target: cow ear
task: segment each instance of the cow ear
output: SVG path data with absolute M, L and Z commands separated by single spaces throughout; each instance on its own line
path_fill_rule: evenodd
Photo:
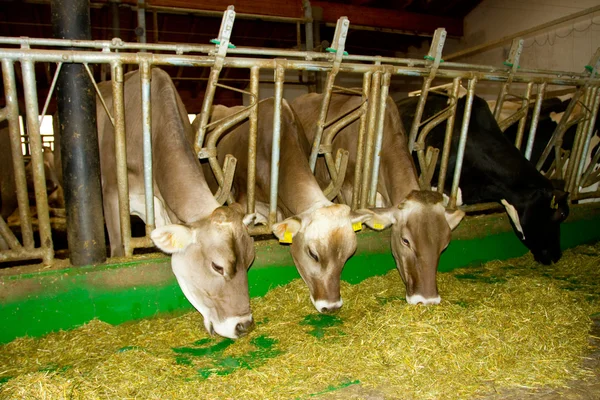
M 301 228 L 302 224 L 301 220 L 297 217 L 294 216 L 286 219 L 283 221 L 276 223 L 272 226 L 272 230 L 275 236 L 282 242 L 287 243 L 291 243 L 294 236 L 298 233 Z
M 177 224 L 171 224 L 158 228 L 151 232 L 151 239 L 157 247 L 165 253 L 172 254 L 184 251 L 193 241 L 193 231 L 189 228 L 185 226 Z
M 396 218 L 394 214 L 398 210 L 395 208 L 374 208 L 372 209 L 361 209 L 351 212 L 350 217 L 353 225 L 360 223 L 364 223 L 372 229 L 380 231 L 385 229 L 396 223 Z M 354 230 L 360 230 L 359 228 Z
M 457 209 L 455 210 L 446 210 L 445 213 L 445 217 L 448 224 L 451 230 L 453 230 L 457 227 L 464 217 L 465 216 L 465 212 L 461 210 Z
M 246 214 L 243 219 L 243 221 L 244 225 L 248 226 L 252 224 L 253 223 L 256 225 L 260 224 L 263 225 L 268 225 L 268 219 L 263 215 L 259 213 L 254 213 L 252 214 Z
M 505 208 L 516 229 L 520 232 L 522 236 L 522 240 L 525 240 L 525 237 L 523 229 L 521 225 L 518 213 L 515 207 L 504 199 L 503 200 L 502 198 L 501 203 Z

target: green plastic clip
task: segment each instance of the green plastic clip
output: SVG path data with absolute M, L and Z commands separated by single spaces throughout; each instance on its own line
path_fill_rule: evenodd
M 504 61 L 503 64 L 504 65 L 509 67 L 512 68 L 514 64 L 512 63 L 510 63 L 506 61 Z M 517 66 L 517 68 L 520 68 L 520 66 Z
M 426 54 L 423 58 L 430 61 L 434 62 L 435 60 L 435 58 L 431 56 L 427 55 Z M 442 63 L 445 61 L 442 59 L 440 59 L 440 63 Z
M 590 65 L 585 65 L 585 67 L 584 68 L 591 73 L 592 73 L 593 69 L 594 68 Z
M 326 52 L 335 53 L 337 53 L 337 49 L 334 49 L 330 47 L 329 47 L 325 49 Z M 349 55 L 349 54 L 346 50 L 345 52 L 344 50 L 343 55 Z
M 220 40 L 216 39 L 211 39 L 210 42 L 211 43 L 218 45 L 220 44 Z M 228 43 L 228 48 L 233 49 L 237 48 L 236 47 L 234 44 L 230 43 Z

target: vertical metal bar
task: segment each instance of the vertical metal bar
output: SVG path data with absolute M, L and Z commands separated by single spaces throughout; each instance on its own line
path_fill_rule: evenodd
M 32 61 L 28 60 L 21 60 L 21 66 L 22 70 L 28 133 L 30 141 L 32 160 L 34 187 L 39 227 L 40 243 L 40 247 L 45 249 L 43 258 L 44 264 L 49 264 L 52 260 L 54 256 L 49 216 L 49 211 L 46 188 L 42 146 L 39 122 L 39 114 L 34 65 Z
M 600 104 L 600 87 L 596 87 L 596 97 L 591 109 L 592 113 L 590 121 L 590 129 L 592 130 L 592 134 L 588 133 L 586 144 L 584 150 L 583 155 L 580 162 L 579 171 L 577 181 L 577 186 L 584 184 L 589 176 L 595 170 L 594 165 L 596 162 L 592 159 L 593 154 L 590 153 L 590 164 L 586 167 L 585 162 L 587 154 L 591 151 L 589 148 L 592 136 L 594 132 L 593 129 L 595 127 L 598 116 Z M 586 168 L 585 173 L 583 169 Z
M 371 92 L 369 98 L 369 102 L 367 136 L 365 147 L 365 157 L 362 178 L 360 204 L 360 208 L 368 207 L 368 200 L 369 180 L 371 176 L 371 167 L 373 156 L 373 151 L 375 135 L 375 131 L 377 118 L 377 110 L 381 86 L 381 71 L 377 71 L 372 74 Z
M 587 134 L 590 129 L 590 114 L 591 106 L 595 100 L 596 88 L 589 86 L 586 91 L 581 112 L 584 117 L 578 124 L 574 141 L 566 171 L 566 184 L 565 186 L 570 193 L 575 193 L 576 188 L 575 184 L 577 179 L 577 174 L 579 170 L 579 163 L 585 143 Z
M 155 43 L 159 43 L 159 37 L 158 18 L 158 13 L 157 11 L 153 11 L 152 16 L 153 14 L 153 19 L 154 37 L 154 41 Z
M 119 5 L 120 1 L 118 0 L 111 0 L 110 3 L 110 9 L 112 25 L 112 38 L 116 38 L 120 37 L 120 22 Z
M 100 173 L 100 165 L 99 148 L 96 123 L 96 101 L 92 80 L 88 79 L 84 64 L 64 63 L 57 84 L 57 106 L 60 123 L 60 148 L 67 219 L 67 232 L 71 265 L 87 265 L 105 262 L 106 254 Z M 73 0 L 51 0 L 53 33 L 56 38 L 75 40 L 91 40 L 91 31 L 89 1 Z
M 461 130 L 454 173 L 453 182 L 449 204 L 449 208 L 452 209 L 456 207 L 456 202 L 459 186 L 459 182 L 462 169 L 467 138 L 472 108 L 473 99 L 475 94 L 475 89 L 477 82 L 477 76 L 469 79 L 464 113 Z
M 313 19 L 312 12 L 312 8 L 309 0 L 303 0 L 303 4 L 305 23 L 305 28 L 306 50 L 308 52 L 314 51 Z M 315 76 L 315 72 L 307 71 L 307 79 L 309 92 L 314 92 L 315 90 L 314 82 L 316 78 Z
M 537 129 L 542 102 L 546 91 L 547 84 L 548 83 L 544 82 L 538 85 L 538 90 L 535 104 L 531 122 L 525 154 L 525 158 L 530 161 Z
M 154 203 L 153 180 L 152 147 L 152 115 L 151 92 L 151 66 L 147 60 L 140 62 L 140 74 L 142 94 L 142 121 L 143 143 L 144 186 L 145 190 L 146 224 L 146 234 L 148 237 L 155 227 L 155 216 Z
M 2 75 L 3 79 L 9 131 L 13 166 L 15 176 L 16 190 L 23 241 L 24 246 L 29 249 L 34 248 L 34 244 L 33 233 L 26 182 L 26 177 L 21 142 L 19 119 L 18 100 L 15 76 L 14 65 L 12 61 L 3 58 L 2 63 Z
M 427 97 L 432 82 L 434 77 L 430 76 L 424 79 L 416 109 L 414 118 L 411 127 L 409 134 L 409 152 L 412 153 L 417 136 L 421 121 Z
M 380 164 L 380 156 L 382 144 L 385 120 L 385 115 L 387 100 L 391 78 L 391 73 L 388 71 L 383 74 L 382 84 L 379 101 L 380 103 L 378 113 L 377 129 L 374 146 L 373 162 L 373 166 L 371 180 L 371 184 L 368 203 L 369 207 L 374 207 L 376 199 L 377 192 L 378 176 Z
M 323 133 L 330 102 L 332 89 L 337 73 L 338 72 L 333 70 L 328 73 L 326 84 L 323 93 L 323 97 L 317 125 L 317 129 L 313 141 L 311 151 L 309 158 L 309 164 L 312 172 L 314 173 L 318 156 Z
M 526 107 L 523 115 L 519 122 L 516 139 L 515 140 L 515 146 L 519 149 L 521 149 L 522 142 L 523 136 L 528 114 L 531 95 L 533 86 L 533 82 L 529 82 L 527 85 L 526 92 L 523 100 L 522 101 L 522 107 Z
M 129 190 L 127 170 L 126 147 L 126 141 L 124 99 L 123 66 L 118 62 L 114 62 L 111 66 L 114 117 L 115 123 L 114 129 L 115 139 L 115 151 L 116 161 L 118 198 L 121 233 L 124 252 L 126 256 L 131 256 L 133 250 L 131 246 L 131 229 L 129 211 L 130 207 L 129 202 Z
M 275 91 L 274 96 L 275 98 L 273 122 L 273 137 L 272 146 L 270 199 L 269 222 L 269 226 L 271 226 L 276 222 L 277 214 L 278 181 L 279 177 L 280 146 L 281 138 L 281 113 L 283 94 L 283 86 L 285 75 L 285 69 L 278 62 L 275 71 Z
M 251 68 L 250 73 L 250 91 L 255 97 L 254 99 L 255 105 L 251 108 L 249 118 L 249 134 L 247 180 L 247 212 L 251 214 L 255 212 L 255 192 L 256 170 L 256 154 L 258 127 L 258 102 L 259 88 L 260 68 L 256 66 Z
M 137 13 L 138 26 L 136 29 L 136 34 L 138 38 L 139 43 L 146 43 L 146 22 L 145 18 L 146 2 L 145 0 L 138 0 Z M 145 52 L 142 49 L 141 52 Z
M 498 120 L 506 94 L 509 92 L 513 77 L 519 67 L 520 57 L 523 47 L 524 40 L 516 37 L 512 42 L 508 58 L 504 63 L 504 65 L 508 66 L 512 69 L 509 72 L 509 76 L 506 82 L 502 86 L 497 99 L 496 104 L 494 111 L 494 118 L 499 122 Z
M 451 144 L 458 101 L 458 95 L 460 84 L 460 78 L 454 78 L 452 84 L 451 95 L 454 100 L 454 109 L 451 116 L 447 120 L 444 143 L 438 176 L 438 193 L 444 193 L 445 184 L 447 172 L 447 168 L 451 149 Z
M 358 137 L 357 140 L 356 159 L 354 175 L 353 189 L 351 205 L 351 209 L 354 210 L 358 208 L 359 204 L 359 200 L 363 167 L 366 128 L 367 126 L 367 114 L 366 112 L 360 117 Z M 369 71 L 363 74 L 363 78 L 362 101 L 364 102 L 363 107 L 368 107 L 367 99 L 368 99 L 370 90 L 372 73 L 373 72 Z

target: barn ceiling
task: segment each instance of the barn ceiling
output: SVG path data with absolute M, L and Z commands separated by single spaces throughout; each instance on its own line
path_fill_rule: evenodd
M 346 42 L 346 50 L 352 54 L 395 56 L 397 52 L 406 52 L 409 46 L 420 46 L 423 40 L 432 35 L 436 28 L 444 27 L 450 36 L 461 37 L 463 32 L 463 18 L 482 0 L 310 0 L 315 25 L 315 50 L 322 50 L 333 36 L 336 20 L 342 15 L 350 19 L 350 28 Z M 206 44 L 218 34 L 222 12 L 230 5 L 234 5 L 237 15 L 231 40 L 238 46 L 245 46 L 294 49 L 304 46 L 305 38 L 304 26 L 300 26 L 301 43 L 298 42 L 298 24 L 305 16 L 302 0 L 213 0 L 207 1 L 185 0 L 146 0 L 146 34 L 148 43 L 185 43 Z M 0 1 L 0 36 L 52 37 L 50 0 Z M 92 40 L 106 40 L 118 36 L 125 41 L 137 42 L 137 0 L 92 0 L 91 5 L 91 24 Z M 183 99 L 191 114 L 199 111 L 208 71 L 200 69 L 173 68 L 169 72 L 175 79 Z M 50 84 L 52 67 L 38 66 L 38 85 L 41 101 Z M 216 101 L 228 105 L 240 104 L 241 98 L 234 92 L 218 93 Z M 242 87 L 248 71 L 226 69 L 221 76 L 230 81 L 242 80 Z M 273 16 L 286 18 L 284 22 L 272 21 Z

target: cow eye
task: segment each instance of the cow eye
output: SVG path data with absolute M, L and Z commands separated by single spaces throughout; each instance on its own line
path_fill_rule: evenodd
M 308 248 L 309 255 L 310 255 L 312 259 L 313 258 L 315 262 L 319 262 L 319 258 L 318 256 L 312 249 Z
M 404 237 L 402 237 L 401 240 L 403 245 L 404 245 L 410 248 L 410 244 L 409 240 Z
M 224 269 L 223 267 L 218 265 L 213 262 L 212 263 L 212 267 L 215 271 L 221 275 L 224 275 Z

